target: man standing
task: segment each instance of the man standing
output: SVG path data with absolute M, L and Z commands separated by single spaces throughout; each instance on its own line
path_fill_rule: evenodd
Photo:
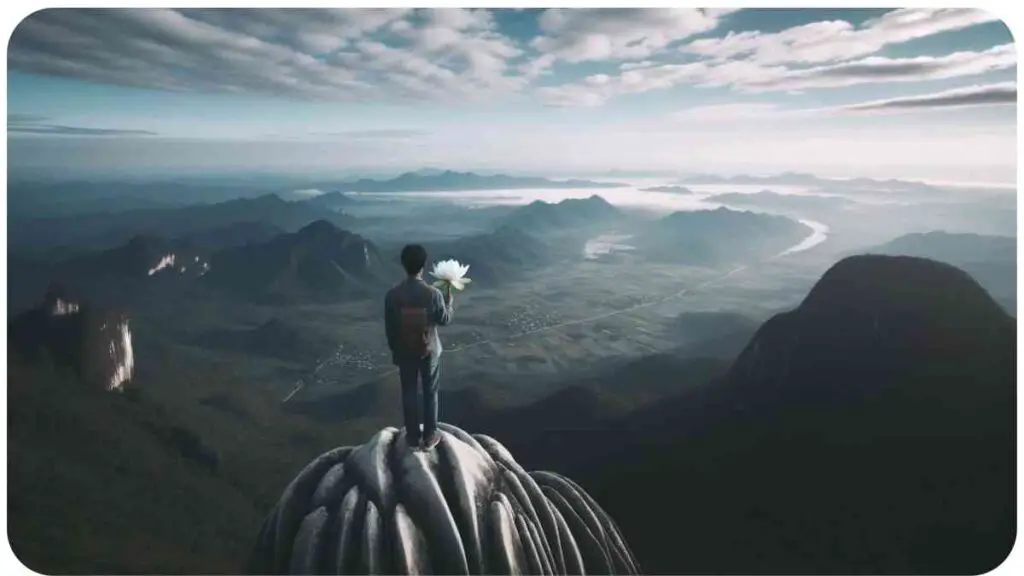
M 440 375 L 442 345 L 436 328 L 451 323 L 453 311 L 453 299 L 450 291 L 446 297 L 436 288 L 423 281 L 422 276 L 427 259 L 427 251 L 421 245 L 406 245 L 401 252 L 401 263 L 407 274 L 407 278 L 387 292 L 385 299 L 385 330 L 393 362 L 399 369 L 407 444 L 429 450 L 435 447 L 441 439 L 437 429 L 438 415 L 438 382 Z M 418 413 L 417 392 L 422 380 L 422 435 Z

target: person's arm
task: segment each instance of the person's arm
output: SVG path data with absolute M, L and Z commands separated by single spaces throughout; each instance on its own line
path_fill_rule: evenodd
M 394 353 L 396 349 L 397 339 L 397 323 L 390 293 L 388 293 L 385 298 L 384 314 L 385 320 L 385 330 L 389 349 Z
M 443 326 L 447 325 L 451 322 L 453 314 L 453 301 L 450 295 L 447 302 L 441 290 L 435 289 L 433 296 L 433 306 L 432 314 L 434 323 L 439 326 Z

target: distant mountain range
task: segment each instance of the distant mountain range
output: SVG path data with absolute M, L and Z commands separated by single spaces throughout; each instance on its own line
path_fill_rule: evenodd
M 645 225 L 630 241 L 637 251 L 650 259 L 690 265 L 723 265 L 758 260 L 775 255 L 798 243 L 813 231 L 808 227 L 787 217 L 718 208 L 714 210 L 684 211 L 676 212 Z
M 342 210 L 359 201 L 348 194 L 340 191 L 332 191 L 319 194 L 308 198 L 297 200 L 310 205 L 330 210 Z
M 431 171 L 409 172 L 387 180 L 362 179 L 334 186 L 338 191 L 379 192 L 448 191 L 463 190 L 512 189 L 543 188 L 611 188 L 629 186 L 624 183 L 597 182 L 585 180 L 554 180 L 535 176 L 482 175 L 470 172 L 457 172 L 448 170 L 441 172 Z
M 999 302 L 1013 314 L 1016 309 L 1017 242 L 1015 237 L 936 232 L 910 234 L 902 236 L 867 251 L 877 254 L 913 256 L 933 259 L 951 264 L 966 271 L 976 280 Z
M 714 195 L 707 198 L 707 202 L 723 204 L 731 207 L 756 209 L 810 217 L 834 216 L 837 211 L 855 203 L 851 200 L 840 197 L 782 194 L 764 190 L 759 192 L 749 194 L 741 193 L 727 193 Z
M 823 178 L 810 173 L 790 172 L 784 172 L 779 174 L 767 175 L 740 175 L 726 176 L 707 174 L 690 175 L 682 179 L 682 184 L 708 184 L 769 185 L 812 186 L 830 185 L 851 188 L 884 188 L 889 190 L 916 191 L 935 188 L 925 183 L 894 179 L 853 178 L 849 179 Z
M 915 233 L 901 236 L 887 243 L 872 249 L 871 252 L 880 254 L 914 256 L 956 263 L 989 261 L 1016 262 L 1017 252 L 1017 239 L 1013 237 L 955 233 L 934 231 L 926 233 Z
M 9 240 L 12 246 L 51 246 L 74 245 L 81 247 L 113 247 L 139 234 L 177 238 L 194 234 L 207 235 L 216 230 L 247 223 L 253 223 L 292 232 L 316 220 L 327 220 L 339 227 L 351 227 L 356 220 L 350 216 L 303 202 L 288 202 L 273 193 L 255 198 L 242 198 L 214 204 L 197 204 L 176 208 L 137 210 L 114 213 L 84 214 L 68 217 L 12 220 L 9 224 Z

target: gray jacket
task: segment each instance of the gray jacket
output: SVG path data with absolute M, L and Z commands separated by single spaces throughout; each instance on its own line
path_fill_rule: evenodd
M 439 356 L 443 350 L 436 326 L 445 326 L 451 322 L 453 314 L 453 306 L 446 305 L 444 296 L 440 290 L 428 284 L 419 278 L 408 278 L 389 290 L 385 297 L 385 328 L 388 344 L 392 354 L 392 362 L 397 365 L 404 362 L 418 362 L 419 358 L 403 358 L 399 346 L 399 311 L 403 297 L 409 302 L 427 309 L 432 324 L 430 328 L 433 357 Z

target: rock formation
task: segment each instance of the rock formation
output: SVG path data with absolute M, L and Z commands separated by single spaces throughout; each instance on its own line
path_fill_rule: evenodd
M 551 472 L 526 472 L 503 446 L 488 436 L 469 434 L 456 427 L 442 423 L 442 441 L 429 453 L 409 449 L 403 431 L 387 427 L 362 446 L 337 448 L 316 458 L 293 480 L 265 521 L 248 566 L 251 573 L 332 574 L 638 574 L 640 569 L 613 520 L 574 482 Z
M 12 353 L 29 362 L 46 362 L 56 369 L 71 372 L 86 384 L 108 390 L 121 391 L 134 375 L 134 356 L 129 319 L 124 313 L 92 306 L 73 295 L 64 287 L 54 283 L 49 289 L 41 305 L 14 317 L 8 324 L 9 345 Z

